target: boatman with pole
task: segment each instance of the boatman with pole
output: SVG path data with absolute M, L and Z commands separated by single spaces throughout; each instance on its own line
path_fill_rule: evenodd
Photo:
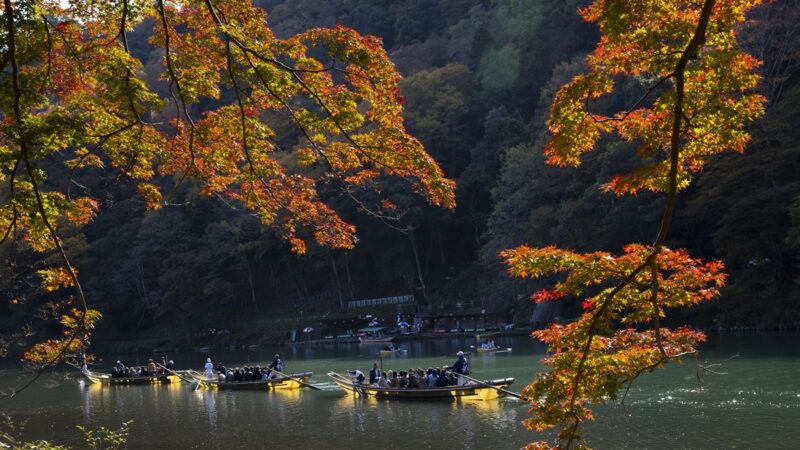
M 467 380 L 463 375 L 469 375 L 470 373 L 468 361 L 463 351 L 459 351 L 457 354 L 458 359 L 452 366 L 446 369 L 455 371 L 458 375 L 457 385 L 462 386 L 466 384 Z

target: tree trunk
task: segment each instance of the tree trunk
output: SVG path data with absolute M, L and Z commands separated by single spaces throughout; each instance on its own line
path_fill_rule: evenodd
M 251 300 L 255 308 L 256 315 L 260 317 L 260 312 L 259 307 L 256 296 L 255 291 L 253 280 L 252 271 L 250 264 L 246 264 L 247 277 L 250 289 L 251 296 Z
M 415 262 L 418 279 L 423 300 L 425 299 L 426 289 L 421 266 L 417 247 L 415 239 L 414 240 L 413 230 L 410 230 L 407 235 L 408 235 L 410 242 Z
M 349 265 L 348 253 L 346 251 L 344 254 L 346 274 L 348 290 L 349 298 L 351 301 L 355 301 L 354 293 L 354 289 L 351 277 Z
M 338 272 L 335 260 L 332 252 L 328 251 L 328 254 L 331 265 L 332 271 L 332 276 L 336 290 L 338 301 L 339 299 L 339 306 L 340 310 L 344 310 L 345 308 L 344 300 L 341 289 Z

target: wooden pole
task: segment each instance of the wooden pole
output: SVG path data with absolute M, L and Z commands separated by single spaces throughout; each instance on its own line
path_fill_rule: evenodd
M 182 376 L 177 372 L 170 369 L 160 364 L 157 364 L 157 366 L 176 376 L 177 376 L 182 380 L 191 384 L 196 383 L 196 381 L 187 379 Z
M 321 389 L 309 383 L 307 383 L 299 379 L 290 376 L 279 371 L 275 369 L 270 369 L 274 372 L 284 377 L 292 380 L 297 382 L 302 385 L 306 386 L 314 390 L 320 391 Z
M 498 391 L 514 397 L 521 400 L 525 400 L 521 395 L 505 389 L 498 387 L 468 376 L 452 371 L 448 371 L 453 373 L 466 379 L 487 387 L 494 389 Z

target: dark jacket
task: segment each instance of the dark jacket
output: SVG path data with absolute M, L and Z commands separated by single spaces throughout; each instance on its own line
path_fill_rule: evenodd
M 458 357 L 458 359 L 450 369 L 454 370 L 457 373 L 464 375 L 469 375 L 470 373 L 467 358 L 463 355 Z
M 373 384 L 377 383 L 378 379 L 380 378 L 381 370 L 378 368 L 373 368 L 369 373 L 369 384 Z

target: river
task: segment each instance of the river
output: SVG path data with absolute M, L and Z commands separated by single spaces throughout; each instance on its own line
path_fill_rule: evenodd
M 208 353 L 181 353 L 169 355 L 179 368 L 199 368 L 208 356 L 231 367 L 267 363 L 275 351 L 281 351 L 288 372 L 314 371 L 312 382 L 321 386 L 323 391 L 195 391 L 187 384 L 144 386 L 100 386 L 86 383 L 79 377 L 65 379 L 57 374 L 45 376 L 15 399 L 0 398 L 0 410 L 18 423 L 26 422 L 22 435 L 27 439 L 47 439 L 61 444 L 78 445 L 82 438 L 75 425 L 117 427 L 125 420 L 133 420 L 128 446 L 134 449 L 189 448 L 412 449 L 483 449 L 518 448 L 531 441 L 548 437 L 524 429 L 519 423 L 528 416 L 526 403 L 510 398 L 487 401 L 393 401 L 352 398 L 331 383 L 325 372 L 358 368 L 366 372 L 375 360 L 378 348 L 351 344 L 334 346 L 266 348 L 250 351 L 213 350 Z M 598 449 L 643 448 L 732 448 L 787 449 L 800 447 L 800 333 L 755 333 L 742 335 L 714 333 L 702 349 L 702 362 L 718 365 L 712 369 L 723 374 L 704 374 L 702 388 L 697 382 L 693 360 L 644 376 L 631 388 L 624 406 L 616 404 L 596 408 L 596 422 L 587 425 L 585 435 L 590 445 Z M 512 353 L 471 356 L 472 374 L 482 379 L 516 377 L 512 390 L 518 391 L 542 369 L 543 346 L 526 337 L 496 338 L 498 345 L 513 348 Z M 385 369 L 451 365 L 456 351 L 477 344 L 472 338 L 400 342 L 407 355 L 384 360 Z M 18 385 L 25 377 L 16 366 L 5 365 L 0 372 L 0 389 Z M 126 364 L 143 363 L 153 355 L 124 355 Z M 105 357 L 106 367 L 118 358 L 111 355 Z

